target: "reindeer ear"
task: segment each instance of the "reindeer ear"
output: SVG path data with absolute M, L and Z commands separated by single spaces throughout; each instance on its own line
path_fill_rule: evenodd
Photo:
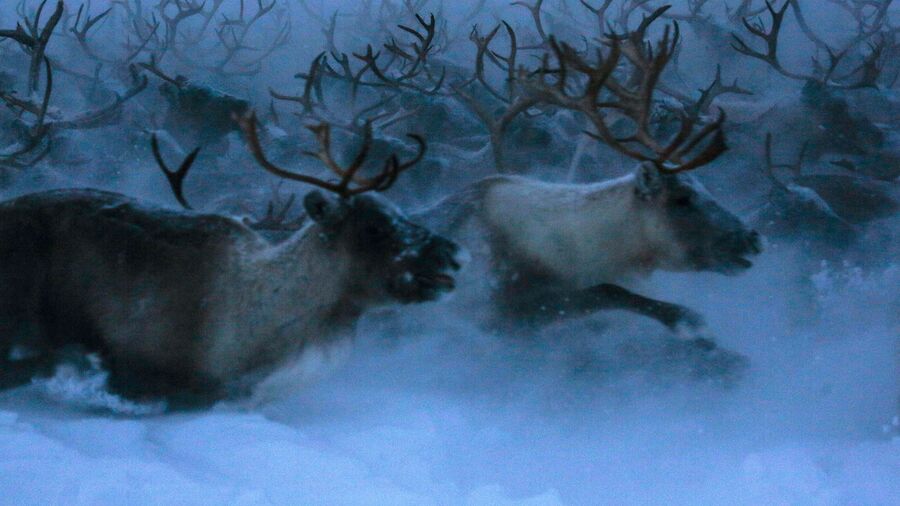
M 636 171 L 635 176 L 635 190 L 637 195 L 644 200 L 650 200 L 659 194 L 664 187 L 663 175 L 652 162 L 642 162 Z
M 315 190 L 307 194 L 304 198 L 303 205 L 308 216 L 314 221 L 328 228 L 332 228 L 340 222 L 343 215 L 343 206 L 335 199 L 322 193 L 321 191 Z

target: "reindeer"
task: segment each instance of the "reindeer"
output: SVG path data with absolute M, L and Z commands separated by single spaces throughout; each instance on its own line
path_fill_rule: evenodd
M 637 31 L 608 39 L 609 50 L 605 55 L 598 51 L 595 60 L 550 37 L 554 65 L 545 57 L 544 72 L 519 75 L 519 86 L 528 93 L 521 99 L 581 113 L 595 130 L 589 134 L 640 163 L 633 173 L 617 179 L 590 184 L 555 184 L 517 176 L 499 175 L 480 180 L 416 216 L 424 222 L 462 242 L 477 260 L 467 273 L 492 277 L 490 296 L 499 318 L 533 324 L 610 309 L 623 309 L 651 317 L 672 329 L 699 330 L 703 318 L 686 307 L 641 296 L 618 285 L 627 278 L 656 271 L 709 271 L 735 275 L 753 266 L 748 257 L 761 252 L 760 236 L 720 205 L 698 180 L 686 174 L 714 161 L 727 149 L 723 131 L 724 111 L 710 123 L 693 112 L 682 112 L 680 129 L 665 143 L 656 138 L 651 123 L 654 86 L 678 44 L 678 23 L 668 28 L 655 46 L 644 41 L 642 34 L 652 19 L 647 18 Z M 632 134 L 624 136 L 610 124 L 612 118 L 627 119 L 633 126 Z M 626 77 L 618 74 L 624 56 L 635 71 Z M 707 349 L 714 347 L 712 342 L 695 334 L 696 343 Z
M 388 189 L 401 173 L 417 163 L 425 150 L 424 139 L 413 136 L 421 151 L 409 162 L 390 156 L 379 174 L 369 179 L 359 175 L 373 137 L 369 128 L 362 149 L 348 168 L 342 168 L 332 159 L 329 124 L 311 127 L 321 147 L 314 155 L 339 177 L 337 183 L 288 171 L 268 162 L 258 137 L 255 115 L 239 119 L 252 153 L 263 167 L 277 176 L 318 186 L 302 199 L 309 223 L 287 240 L 273 245 L 238 219 L 189 211 L 164 209 L 117 194 L 91 190 L 63 190 L 31 194 L 0 204 L 0 385 L 11 387 L 49 370 L 72 349 L 100 354 L 109 374 L 110 390 L 134 399 L 168 397 L 171 406 L 214 400 L 238 393 L 280 365 L 312 349 L 346 342 L 349 328 L 366 308 L 394 302 L 415 303 L 433 300 L 454 288 L 452 273 L 459 268 L 456 244 L 408 221 L 400 210 L 375 193 Z M 180 182 L 196 155 L 195 151 L 170 175 Z
M 854 245 L 867 224 L 893 216 L 900 208 L 900 204 L 892 194 L 891 187 L 883 182 L 853 175 L 839 174 L 803 174 L 804 161 L 810 144 L 804 142 L 794 163 L 774 163 L 772 151 L 773 135 L 767 133 L 764 146 L 765 175 L 771 184 L 771 189 L 764 204 L 754 212 L 750 219 L 773 243 L 799 241 L 806 246 L 816 245 L 812 251 L 829 252 L 840 259 L 850 245 Z M 776 172 L 781 169 L 786 170 L 789 176 L 784 182 Z
M 802 83 L 802 110 L 787 114 L 780 108 L 772 112 L 780 129 L 789 132 L 803 130 L 815 134 L 809 147 L 812 155 L 817 158 L 826 152 L 876 157 L 888 147 L 888 132 L 864 113 L 853 108 L 848 98 L 858 90 L 890 88 L 897 82 L 888 75 L 898 46 L 895 40 L 896 27 L 891 26 L 889 12 L 891 0 L 875 0 L 871 2 L 831 2 L 852 14 L 855 19 L 855 35 L 837 47 L 818 36 L 808 24 L 798 1 L 785 0 L 779 9 L 776 2 L 765 2 L 765 9 L 769 22 L 765 22 L 762 16 L 753 19 L 745 18 L 741 22 L 753 38 L 746 41 L 738 34 L 733 34 L 732 48 L 740 54 L 763 63 L 785 78 Z M 808 71 L 788 67 L 779 54 L 782 30 L 790 8 L 800 30 L 816 49 L 816 54 L 811 58 L 812 68 Z M 764 49 L 754 49 L 752 40 Z

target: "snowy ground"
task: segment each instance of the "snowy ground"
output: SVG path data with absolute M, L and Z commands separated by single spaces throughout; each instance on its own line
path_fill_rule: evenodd
M 900 440 L 890 418 L 897 412 L 900 273 L 898 266 L 869 272 L 822 270 L 806 294 L 818 303 L 818 317 L 804 316 L 803 299 L 791 285 L 794 271 L 769 255 L 744 277 L 668 276 L 652 280 L 654 291 L 703 310 L 723 345 L 747 354 L 753 366 L 747 378 L 734 389 L 645 370 L 622 371 L 587 358 L 591 347 L 612 335 L 656 333 L 654 326 L 620 314 L 600 319 L 611 325 L 603 334 L 591 333 L 591 322 L 562 328 L 573 334 L 558 343 L 518 343 L 479 334 L 464 323 L 442 318 L 438 307 L 414 309 L 400 335 L 385 336 L 374 319 L 364 325 L 351 360 L 324 379 L 253 406 L 228 404 L 204 412 L 135 416 L 82 407 L 88 401 L 124 412 L 136 409 L 104 394 L 85 378 L 66 389 L 63 374 L 56 381 L 0 394 L 0 504 L 233 504 L 237 505 L 292 504 L 601 504 L 900 505 Z

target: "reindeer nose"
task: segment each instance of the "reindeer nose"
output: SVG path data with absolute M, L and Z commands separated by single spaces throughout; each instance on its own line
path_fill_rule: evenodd
M 449 266 L 454 270 L 461 269 L 463 260 L 460 256 L 461 247 L 452 241 L 439 236 L 433 236 L 426 247 L 425 253 L 430 256 L 433 255 L 439 258 L 441 262 Z

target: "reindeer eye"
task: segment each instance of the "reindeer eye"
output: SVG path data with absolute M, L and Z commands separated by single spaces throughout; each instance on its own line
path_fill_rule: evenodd
M 386 228 L 379 226 L 369 226 L 364 229 L 363 233 L 366 239 L 372 241 L 383 239 L 387 234 Z
M 674 199 L 674 205 L 680 207 L 687 207 L 691 206 L 692 202 L 691 198 L 688 196 L 682 196 Z

